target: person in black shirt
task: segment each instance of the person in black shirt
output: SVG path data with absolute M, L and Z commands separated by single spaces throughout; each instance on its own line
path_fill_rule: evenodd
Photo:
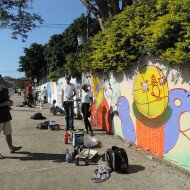
M 6 138 L 6 141 L 8 145 L 11 154 L 21 149 L 23 147 L 17 147 L 13 146 L 12 141 L 12 131 L 11 122 L 10 122 L 12 118 L 10 112 L 10 102 L 9 97 L 8 90 L 4 84 L 5 84 L 3 79 L 0 74 L 0 132 L 4 131 L 3 132 Z M 0 154 L 0 159 L 4 159 L 5 157 Z

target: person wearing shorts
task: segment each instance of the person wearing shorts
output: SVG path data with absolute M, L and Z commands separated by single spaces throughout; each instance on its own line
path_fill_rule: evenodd
M 9 97 L 8 90 L 4 84 L 4 81 L 0 74 L 0 132 L 3 132 L 4 136 L 5 134 L 7 144 L 9 148 L 11 154 L 21 149 L 22 147 L 18 146 L 20 147 L 13 146 L 12 141 L 12 134 L 11 121 L 12 119 L 10 111 L 10 102 Z M 5 157 L 0 154 L 0 159 L 4 159 Z

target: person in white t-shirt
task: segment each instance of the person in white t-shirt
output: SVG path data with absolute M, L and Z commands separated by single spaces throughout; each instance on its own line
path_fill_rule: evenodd
M 93 133 L 92 128 L 90 123 L 89 118 L 91 115 L 91 109 L 92 97 L 91 93 L 88 89 L 88 85 L 85 83 L 83 83 L 81 89 L 82 87 L 82 95 L 81 99 L 82 107 L 82 112 L 84 120 L 85 128 L 88 134 L 88 131 L 90 131 L 90 134 L 92 137 Z
M 65 110 L 66 118 L 65 116 L 66 122 L 66 129 L 64 130 L 70 130 L 68 129 L 74 130 L 74 118 L 73 120 L 74 114 L 74 102 L 73 98 L 76 94 L 76 89 L 74 84 L 72 83 L 70 83 L 71 77 L 70 75 L 69 75 L 65 77 L 66 81 L 66 83 L 62 88 L 62 102 L 64 103 L 62 103 Z

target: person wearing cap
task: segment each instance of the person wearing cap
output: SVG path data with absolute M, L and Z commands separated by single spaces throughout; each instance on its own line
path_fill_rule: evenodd
M 9 99 L 9 94 L 8 90 L 5 85 L 5 83 L 1 75 L 0 76 L 0 133 L 3 132 L 6 138 L 6 141 L 8 145 L 10 152 L 10 153 L 14 153 L 14 152 L 19 150 L 23 147 L 17 147 L 13 146 L 12 141 L 12 131 L 11 122 L 10 122 L 12 118 L 10 112 L 11 101 Z M 5 158 L 4 156 L 0 154 L 0 159 L 4 159 Z
M 85 127 L 85 128 L 88 134 L 88 131 L 90 131 L 90 134 L 92 137 L 93 133 L 92 128 L 90 123 L 89 118 L 91 115 L 92 96 L 90 90 L 89 92 L 88 86 L 86 83 L 82 84 L 81 89 L 82 87 L 82 95 L 81 99 L 82 107 L 82 111 Z
M 62 104 L 65 110 L 66 118 L 65 116 L 66 122 L 66 130 L 70 130 L 68 129 L 74 130 L 74 102 L 73 98 L 76 94 L 76 89 L 74 84 L 70 82 L 71 78 L 71 76 L 69 75 L 65 77 L 66 81 L 66 83 L 67 84 L 63 85 L 62 90 L 62 102 L 63 102 Z

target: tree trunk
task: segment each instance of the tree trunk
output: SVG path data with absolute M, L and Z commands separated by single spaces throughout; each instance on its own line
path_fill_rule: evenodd
M 122 0 L 122 9 L 120 9 L 119 2 L 121 0 L 81 0 L 81 1 L 94 15 L 98 20 L 101 28 L 103 31 L 105 22 L 108 18 L 118 14 L 119 13 L 127 6 L 129 6 L 133 4 L 133 0 Z
M 116 15 L 121 12 L 119 5 L 119 1 L 117 0 L 109 0 L 109 2 L 113 11 L 113 15 L 112 16 Z
M 125 7 L 130 6 L 133 4 L 133 0 L 122 0 L 122 11 Z
M 91 4 L 89 0 L 81 0 L 81 1 L 94 15 L 98 20 L 100 25 L 101 29 L 104 30 L 104 23 L 105 21 L 109 16 L 107 8 L 108 8 L 105 3 L 105 1 L 99 0 L 95 0 L 96 5 L 97 3 L 98 10 L 92 3 Z

